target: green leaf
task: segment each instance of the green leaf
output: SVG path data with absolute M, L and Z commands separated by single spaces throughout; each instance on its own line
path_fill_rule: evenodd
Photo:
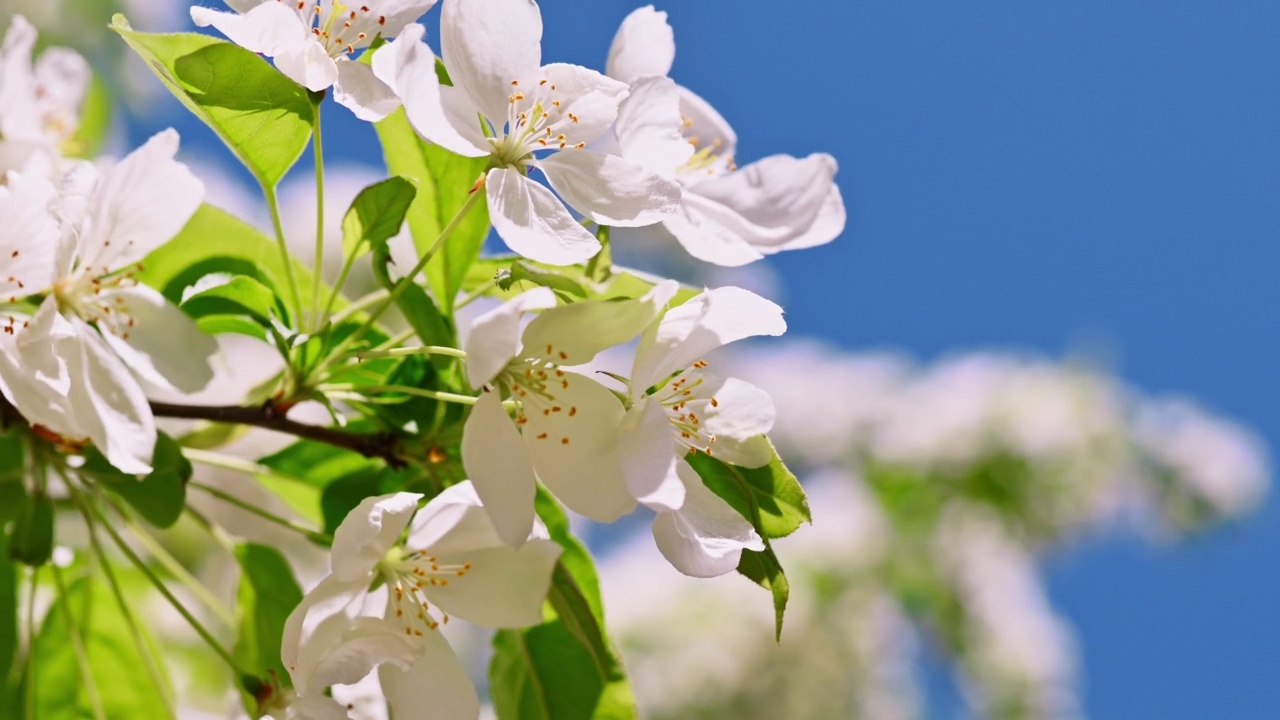
M 567 518 L 554 499 L 540 488 L 537 500 L 538 511 L 553 538 L 564 550 L 553 575 L 549 598 L 551 617 L 541 625 L 523 630 L 502 630 L 494 636 L 495 653 L 490 669 L 490 690 L 499 720 L 634 720 L 638 715 L 630 685 L 603 629 L 603 615 L 596 573 L 585 547 L 569 534 Z
M 398 234 L 417 192 L 414 182 L 403 177 L 396 176 L 364 188 L 354 199 L 342 222 L 344 254 L 351 255 L 357 251 L 361 253 L 382 245 Z
M 180 306 L 189 315 L 198 319 L 208 316 L 246 316 L 267 327 L 271 326 L 273 317 L 288 318 L 285 306 L 270 288 L 254 278 L 237 274 L 227 282 L 189 296 Z
M 737 571 L 771 592 L 775 611 L 776 638 L 780 640 L 785 609 L 789 596 L 789 586 L 782 568 L 772 548 L 770 539 L 784 537 L 795 531 L 803 522 L 812 522 L 807 498 L 797 479 L 784 465 L 775 450 L 771 463 L 760 468 L 743 468 L 730 465 L 703 453 L 688 455 L 687 459 L 707 486 L 748 520 L 764 540 L 765 548 L 763 552 L 744 550 Z
M 10 683 L 12 670 L 18 657 L 19 643 L 19 578 L 17 565 L 9 561 L 8 540 L 0 534 L 0 717 L 8 717 L 20 692 L 18 683 Z
M 142 477 L 119 472 L 96 450 L 88 452 L 81 472 L 98 480 L 110 491 L 123 499 L 151 524 L 161 528 L 171 527 L 180 517 L 185 505 L 186 482 L 192 476 L 192 466 L 182 453 L 181 446 L 167 434 L 161 433 L 157 437 L 151 473 Z
M 417 183 L 418 193 L 406 215 L 416 248 L 421 254 L 430 249 L 466 201 L 487 166 L 488 158 L 465 158 L 421 139 L 410 125 L 402 107 L 375 125 L 389 172 L 410 178 Z M 470 267 L 478 258 L 489 229 L 488 210 L 483 204 L 479 204 L 461 220 L 445 245 L 429 262 L 425 271 L 432 293 L 445 313 L 451 313 L 455 297 L 462 286 Z
M 107 589 L 84 578 L 70 584 L 66 594 L 49 608 L 33 649 L 34 660 L 33 675 L 27 679 L 34 687 L 34 717 L 44 720 L 77 720 L 94 717 L 86 680 L 81 675 L 72 638 L 73 631 L 82 643 L 91 669 L 92 682 L 101 700 L 105 718 L 162 718 L 171 716 L 147 671 L 146 661 L 129 628 L 128 621 Z M 155 644 L 148 634 L 146 622 L 138 622 L 138 630 L 153 653 Z M 74 621 L 68 625 L 68 609 Z M 164 674 L 164 665 L 161 661 L 160 672 Z
M 261 678 L 270 678 L 272 673 L 285 687 L 289 687 L 291 679 L 281 660 L 281 639 L 285 623 L 289 615 L 302 599 L 302 591 L 288 562 L 278 550 L 258 544 L 248 543 L 236 546 L 235 554 L 242 572 L 237 599 L 237 605 L 240 624 L 234 653 L 240 667 L 255 673 Z M 246 707 L 250 713 L 256 712 L 257 707 Z
M 116 14 L 111 26 L 147 64 L 173 94 L 194 114 L 216 133 L 265 188 L 274 188 L 302 154 L 310 138 L 314 122 L 313 105 L 306 90 L 274 69 L 261 57 L 232 43 L 205 35 L 186 33 L 164 34 L 143 33 L 132 30 L 123 15 Z
M 785 610 L 789 596 L 789 584 L 769 541 L 765 540 L 765 550 L 761 552 L 744 549 L 736 571 L 772 592 L 775 614 L 775 625 L 776 639 L 780 642 Z
M 284 264 L 276 241 L 265 236 L 254 228 L 221 210 L 206 204 L 201 207 L 175 238 L 147 256 L 141 263 L 144 269 L 136 274 L 137 280 L 163 293 L 172 303 L 181 304 L 185 290 L 207 275 L 221 273 L 246 276 L 255 280 L 277 296 L 286 278 Z M 294 269 L 302 286 L 309 287 L 310 273 L 295 260 Z
M 55 533 L 55 515 L 52 501 L 44 494 L 28 495 L 15 521 L 9 541 L 9 555 L 12 559 L 32 567 L 44 565 L 51 558 Z
M 778 538 L 787 536 L 796 530 L 801 524 L 812 521 L 806 495 L 798 480 L 784 465 L 775 450 L 770 464 L 757 468 L 744 468 L 728 464 L 702 453 L 686 457 L 690 464 L 698 473 L 706 485 L 752 523 L 763 538 Z

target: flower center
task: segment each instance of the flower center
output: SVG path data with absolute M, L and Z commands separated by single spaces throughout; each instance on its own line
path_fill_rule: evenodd
M 724 142 L 717 137 L 705 143 L 697 134 L 693 134 L 694 120 L 682 115 L 682 132 L 690 144 L 695 148 L 695 152 L 684 165 L 677 169 L 677 174 L 692 179 L 693 174 L 715 176 L 737 170 L 737 166 L 732 156 L 720 154 Z
M 296 9 L 303 17 L 304 24 L 312 25 L 311 30 L 316 39 L 324 46 L 330 57 L 335 59 L 352 54 L 358 49 L 367 47 L 386 24 L 386 15 L 375 14 L 368 4 L 350 5 L 334 0 L 327 3 L 314 0 L 276 0 L 285 4 L 296 3 Z M 313 9 L 308 12 L 309 4 Z
M 101 331 L 114 333 L 127 341 L 131 330 L 136 324 L 136 319 L 130 312 L 124 297 L 109 291 L 131 288 L 139 285 L 134 274 L 141 266 L 132 266 L 125 270 L 97 276 L 93 275 L 87 266 L 56 282 L 52 288 L 60 310 L 65 314 L 73 314 L 90 323 L 96 323 Z
M 508 111 L 504 126 L 500 126 L 492 119 L 488 119 L 495 132 L 489 140 L 493 148 L 493 156 L 505 165 L 523 168 L 532 160 L 535 152 L 541 150 L 583 149 L 587 143 L 573 137 L 580 121 L 578 116 L 563 109 L 564 104 L 555 83 L 544 78 L 526 92 L 518 80 L 511 80 L 512 92 L 508 97 Z
M 396 559 L 389 558 L 383 563 L 381 568 L 391 593 L 391 604 L 393 619 L 402 625 L 407 637 L 422 637 L 425 632 L 437 629 L 440 624 L 449 622 L 449 615 L 431 607 L 427 597 L 430 587 L 447 587 L 452 581 L 465 576 L 472 568 L 471 562 L 455 563 L 441 563 L 439 558 L 423 550 L 411 552 Z
M 680 372 L 665 386 L 651 397 L 651 401 L 658 401 L 665 409 L 677 443 L 686 448 L 691 455 L 700 451 L 712 456 L 716 436 L 705 429 L 703 422 L 709 408 L 719 408 L 719 402 L 710 392 L 700 371 L 709 365 L 700 359 L 690 367 Z
M 506 388 L 510 398 L 516 405 L 515 424 L 535 440 L 557 442 L 563 445 L 570 445 L 570 428 L 561 422 L 572 418 L 576 422 L 580 415 L 577 406 L 558 400 L 556 396 L 570 388 L 575 379 L 575 374 L 564 371 L 554 362 L 537 358 L 517 358 L 495 379 L 495 384 Z M 547 355 L 567 359 L 567 355 L 561 353 L 557 355 L 552 346 L 547 346 Z

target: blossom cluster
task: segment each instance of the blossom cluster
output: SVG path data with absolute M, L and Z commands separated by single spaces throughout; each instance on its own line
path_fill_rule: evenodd
M 361 120 L 381 124 L 403 116 L 423 149 L 478 171 L 443 189 L 466 198 L 419 249 L 416 268 L 393 277 L 378 224 L 400 228 L 409 210 L 393 195 L 445 177 L 395 178 L 366 188 L 344 221 L 344 268 L 334 288 L 325 288 L 312 267 L 309 311 L 283 231 L 277 232 L 284 259 L 270 272 L 200 255 L 194 229 L 211 216 L 202 182 L 179 158 L 179 134 L 166 129 L 120 159 L 89 158 L 77 124 L 91 76 L 87 63 L 71 50 L 47 49 L 34 59 L 35 30 L 15 16 L 0 55 L 0 313 L 0 411 L 30 449 L 30 503 L 63 492 L 88 520 L 138 498 L 99 479 L 121 475 L 159 483 L 172 471 L 190 478 L 189 460 L 262 473 L 268 465 L 208 452 L 227 441 L 191 433 L 172 459 L 164 417 L 254 425 L 367 456 L 385 481 L 361 486 L 329 534 L 307 530 L 329 548 L 328 570 L 292 609 L 277 638 L 284 678 L 254 667 L 250 711 L 282 718 L 347 718 L 330 688 L 358 683 L 374 672 L 395 715 L 476 718 L 480 699 L 439 629 L 452 616 L 491 628 L 525 628 L 545 622 L 543 605 L 573 541 L 548 529 L 539 488 L 575 513 L 605 524 L 647 507 L 657 548 L 677 571 L 699 578 L 739 570 L 746 552 L 775 563 L 768 540 L 791 532 L 809 510 L 767 437 L 776 417 L 772 398 L 754 384 L 713 371 L 707 355 L 741 339 L 785 333 L 782 307 L 742 287 L 694 288 L 609 267 L 608 244 L 634 242 L 638 233 L 672 240 L 698 260 L 728 267 L 830 242 L 844 230 L 845 212 L 830 155 L 773 156 L 739 167 L 734 130 L 707 102 L 669 78 L 675 43 L 665 14 L 647 6 L 627 16 L 615 38 L 604 71 L 542 60 L 540 9 L 534 0 L 443 0 L 438 58 L 418 21 L 436 0 L 228 0 L 230 11 L 194 6 L 190 18 L 257 56 L 224 52 L 216 57 L 258 77 L 273 103 L 290 94 L 313 106 L 318 206 L 324 207 L 318 105 L 330 96 Z M 463 242 L 460 229 L 481 202 L 494 232 L 515 255 L 462 303 L 456 286 L 418 282 L 425 267 Z M 249 334 L 278 352 L 283 367 L 239 407 L 159 402 L 217 391 L 227 333 Z M 277 140 L 240 134 L 226 107 L 190 92 L 180 61 L 151 59 L 162 79 L 245 160 Z M 714 484 L 707 475 L 774 472 L 793 511 L 768 525 L 745 488 Z M 139 34 L 119 19 L 113 28 L 141 52 L 199 53 L 213 39 Z M 340 298 L 351 265 L 368 253 L 383 289 L 368 300 Z M 488 295 L 493 301 L 460 336 L 451 308 Z M 629 369 L 601 375 L 582 369 L 606 351 L 630 354 Z M 147 269 L 156 254 L 195 258 L 161 281 Z M 251 162 L 275 214 L 274 186 L 296 156 L 268 178 Z M 300 423 L 306 407 L 323 407 L 332 424 Z M 10 544 L 29 543 L 30 527 L 16 522 Z M 631 291 L 611 291 L 610 276 L 630 279 Z M 317 222 L 317 259 L 325 255 L 322 223 Z M 477 255 L 488 225 L 470 242 Z

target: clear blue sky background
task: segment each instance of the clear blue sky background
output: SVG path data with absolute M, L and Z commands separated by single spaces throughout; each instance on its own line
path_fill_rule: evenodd
M 836 156 L 851 222 L 844 237 L 828 247 L 779 257 L 792 331 L 830 338 L 847 348 L 901 347 L 926 358 L 974 346 L 1028 347 L 1053 354 L 1103 346 L 1123 377 L 1148 391 L 1184 392 L 1261 430 L 1273 447 L 1280 446 L 1280 282 L 1280 2 L 1257 0 L 1075 0 L 1071 2 L 866 0 L 684 1 L 666 4 L 678 37 L 674 78 L 705 96 L 737 127 L 741 162 L 778 152 L 828 151 Z M 1048 569 L 1051 598 L 1076 627 L 1084 652 L 1086 710 L 1093 720 L 1271 718 L 1280 715 L 1280 506 L 1273 500 L 1248 521 L 1181 546 L 1151 547 L 1133 538 L 1091 543 L 1052 559 Z M 636 3 L 619 0 L 546 0 L 546 59 L 602 66 L 613 30 Z M 377 160 L 373 136 L 340 108 L 326 116 L 329 158 Z

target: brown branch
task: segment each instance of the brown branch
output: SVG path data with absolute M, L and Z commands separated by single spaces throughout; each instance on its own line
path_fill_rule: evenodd
M 154 416 L 240 424 L 271 430 L 353 451 L 369 458 L 380 458 L 393 467 L 402 467 L 406 462 L 397 452 L 397 438 L 389 433 L 355 433 L 336 428 L 311 425 L 291 420 L 272 402 L 256 406 L 201 406 L 174 404 L 151 401 L 150 405 Z

